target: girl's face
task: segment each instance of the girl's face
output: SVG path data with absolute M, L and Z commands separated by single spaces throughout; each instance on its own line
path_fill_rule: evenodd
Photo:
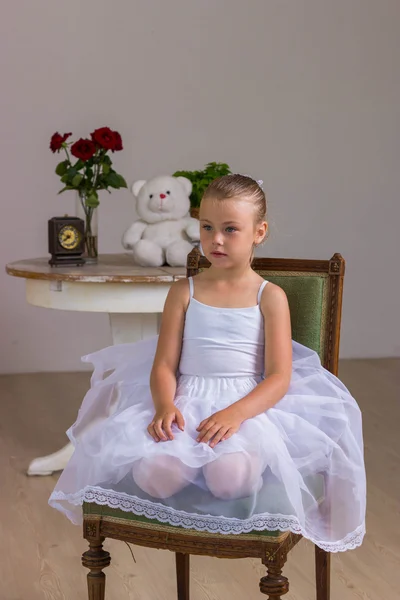
M 202 201 L 200 209 L 200 240 L 203 252 L 206 257 L 214 266 L 222 268 L 234 267 L 249 264 L 254 246 L 259 243 L 265 238 L 267 227 L 267 222 L 255 223 L 255 208 L 250 201 L 232 198 L 225 200 L 215 200 L 211 197 Z

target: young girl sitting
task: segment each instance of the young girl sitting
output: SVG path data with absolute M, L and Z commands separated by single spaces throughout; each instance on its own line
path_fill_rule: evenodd
M 187 528 L 228 534 L 262 530 L 287 530 L 302 534 L 327 551 L 343 551 L 361 544 L 365 531 L 365 477 L 360 409 L 341 381 L 323 368 L 316 353 L 292 340 L 287 297 L 281 288 L 264 280 L 250 268 L 255 247 L 263 241 L 267 232 L 265 194 L 257 182 L 245 175 L 228 175 L 212 182 L 202 200 L 200 211 L 202 251 L 212 265 L 193 278 L 178 281 L 171 287 L 165 305 L 160 333 L 156 339 L 110 347 L 83 358 L 96 368 L 76 422 L 67 433 L 76 449 L 48 502 L 78 524 L 81 519 L 81 504 L 87 500 Z

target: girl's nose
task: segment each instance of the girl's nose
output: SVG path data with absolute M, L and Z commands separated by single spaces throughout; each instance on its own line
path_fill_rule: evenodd
M 165 199 L 166 197 L 166 195 L 162 193 L 161 192 L 160 197 L 161 199 Z
M 213 244 L 216 245 L 221 245 L 222 243 L 222 238 L 221 234 L 216 232 L 213 237 Z

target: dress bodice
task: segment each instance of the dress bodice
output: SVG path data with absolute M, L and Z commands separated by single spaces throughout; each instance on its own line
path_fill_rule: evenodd
M 183 342 L 179 370 L 182 375 L 194 375 L 206 377 L 258 377 L 264 373 L 264 323 L 259 304 L 263 289 L 268 282 L 264 281 L 260 286 L 257 305 L 244 308 L 224 308 L 209 306 L 198 301 L 193 297 L 194 289 L 193 279 L 189 277 L 190 293 L 190 300 L 186 315 L 183 338 Z

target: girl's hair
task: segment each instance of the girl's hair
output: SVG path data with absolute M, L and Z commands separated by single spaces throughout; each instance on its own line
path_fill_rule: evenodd
M 259 183 L 250 177 L 245 175 L 235 174 L 229 174 L 216 179 L 211 182 L 204 192 L 203 199 L 210 198 L 221 200 L 232 198 L 242 198 L 250 201 L 254 204 L 257 223 L 266 219 L 267 207 L 265 194 Z

